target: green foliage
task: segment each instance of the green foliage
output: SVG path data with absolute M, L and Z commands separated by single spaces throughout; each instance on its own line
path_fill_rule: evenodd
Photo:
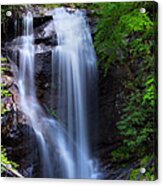
M 6 165 L 10 165 L 13 167 L 11 168 L 15 170 L 20 166 L 18 164 L 8 159 L 6 150 L 2 145 L 1 147 L 1 162 Z M 6 169 L 1 166 L 1 172 L 2 174 L 5 170 Z
M 13 170 L 14 168 L 15 170 L 19 167 L 18 164 L 17 164 L 14 162 L 8 159 L 6 150 L 1 144 L 1 162 L 6 165 L 11 165 Z M 0 85 L 1 87 L 1 98 L 4 99 L 2 98 L 7 98 L 11 96 L 11 94 L 7 88 L 6 88 L 5 84 L 1 83 Z M 9 70 L 6 66 L 5 68 L 5 63 L 6 64 L 8 63 L 7 58 L 1 58 L 1 62 L 4 66 L 2 68 L 1 66 L 0 72 L 1 70 L 1 75 L 5 74 L 5 72 Z M 7 110 L 2 101 L 1 106 L 1 116 L 6 114 L 6 113 L 10 111 L 11 110 Z M 5 169 L 2 165 L 1 168 L 1 173 L 5 172 Z
M 10 97 L 11 95 L 11 93 L 9 92 L 10 91 L 4 88 L 6 86 L 3 84 L 1 84 L 1 96 L 4 97 Z
M 51 108 L 49 111 L 51 115 L 55 118 L 58 118 L 56 110 L 55 110 Z
M 97 14 L 100 19 L 99 20 L 95 37 L 95 47 L 102 67 L 105 73 L 107 73 L 111 63 L 115 65 L 121 65 L 125 67 L 128 73 L 128 78 L 121 80 L 126 92 L 126 96 L 120 121 L 117 123 L 117 127 L 123 139 L 121 147 L 112 152 L 113 158 L 115 160 L 127 160 L 134 156 L 139 161 L 147 155 L 150 159 L 153 155 L 153 151 L 154 147 L 153 142 L 156 132 L 157 126 L 154 126 L 155 120 L 155 112 L 157 100 L 157 83 L 155 75 L 155 70 L 156 66 L 155 55 L 157 55 L 157 51 L 154 51 L 156 38 L 157 22 L 153 14 L 147 12 L 155 7 L 154 2 L 144 2 L 140 3 L 134 2 L 132 3 L 104 3 L 99 6 L 99 10 Z M 153 180 L 153 172 L 148 171 L 145 177 L 142 176 L 142 179 Z M 140 13 L 140 8 L 143 7 L 147 9 L 146 13 Z M 138 173 L 138 170 L 132 170 L 131 178 Z
M 0 71 L 2 76 L 5 72 L 9 71 L 9 68 L 5 67 L 7 66 L 2 66 L 1 64 Z M 1 59 L 1 63 L 3 64 L 7 64 L 8 62 L 7 58 L 3 57 Z
M 100 17 L 95 38 L 95 44 L 99 59 L 99 61 L 103 61 L 105 71 L 107 72 L 110 63 L 116 59 L 117 63 L 124 63 L 129 60 L 127 56 L 133 55 L 139 57 L 135 55 L 141 56 L 142 53 L 149 52 L 149 47 L 148 43 L 142 43 L 142 40 L 148 35 L 153 33 L 152 31 L 153 27 L 153 23 L 150 19 L 147 13 L 143 14 L 138 10 L 141 8 L 140 3 L 103 3 L 100 8 L 102 10 L 98 12 L 98 16 Z
M 137 180 L 139 178 L 140 180 L 153 181 L 155 180 L 155 167 L 153 163 L 150 166 L 149 164 L 151 160 L 150 158 L 152 157 L 149 156 L 145 156 L 140 163 L 140 167 L 144 168 L 146 169 L 145 173 L 141 173 L 140 168 L 136 168 L 131 171 L 130 178 L 132 180 Z
M 0 88 L 1 94 L 1 98 L 6 98 L 11 96 L 11 94 L 7 88 L 6 88 L 5 84 L 1 83 L 0 86 L 1 90 Z M 3 115 L 7 113 L 8 112 L 10 111 L 6 109 L 3 103 L 1 103 L 1 115 Z M 6 71 L 10 70 L 9 69 L 5 67 L 1 67 L 0 70 L 1 71 L 1 75 L 3 75 Z M 1 62 L 3 63 L 7 63 L 7 58 L 1 58 Z
M 156 89 L 155 90 L 156 84 L 156 79 L 155 81 L 154 77 L 148 77 L 150 78 L 146 81 L 145 86 L 146 87 L 144 96 L 143 97 L 143 104 L 148 104 L 152 107 L 156 106 L 155 105 L 155 101 Z
M 51 4 L 37 5 L 40 6 L 50 9 L 61 7 L 69 7 L 73 8 L 88 9 L 88 8 L 91 9 L 93 8 L 94 10 L 95 8 L 98 3 L 97 4 L 95 3 L 57 3 L 59 4 L 55 3 L 57 4 Z

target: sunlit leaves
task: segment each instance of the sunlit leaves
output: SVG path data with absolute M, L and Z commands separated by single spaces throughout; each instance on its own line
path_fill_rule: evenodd
M 151 158 L 153 151 L 153 142 L 156 129 L 155 128 L 155 112 L 157 97 L 155 74 L 155 66 L 156 66 L 154 49 L 155 45 L 155 35 L 156 31 L 153 29 L 157 29 L 156 23 L 153 19 L 153 16 L 149 15 L 148 11 L 143 14 L 139 11 L 141 7 L 147 8 L 147 10 L 153 8 L 153 4 L 145 3 L 131 3 L 114 3 L 101 5 L 100 10 L 98 13 L 100 18 L 98 25 L 97 32 L 95 36 L 95 44 L 100 63 L 103 68 L 105 73 L 107 73 L 111 63 L 115 65 L 125 65 L 133 78 L 123 79 L 122 82 L 128 93 L 123 106 L 121 118 L 116 124 L 120 134 L 123 138 L 123 143 L 121 147 L 112 152 L 113 158 L 116 160 L 126 160 L 135 155 L 139 159 L 146 155 Z M 149 175 L 144 179 L 153 180 L 153 174 L 148 171 Z M 138 174 L 138 170 L 135 170 L 131 176 L 131 178 Z
M 1 152 L 0 157 L 1 155 L 0 159 L 1 157 L 1 162 L 6 165 L 11 165 L 12 167 L 12 169 L 16 169 L 20 166 L 18 164 L 12 161 L 11 161 L 8 159 L 6 150 L 2 145 L 1 148 Z M 5 170 L 1 165 L 1 172 L 2 174 Z

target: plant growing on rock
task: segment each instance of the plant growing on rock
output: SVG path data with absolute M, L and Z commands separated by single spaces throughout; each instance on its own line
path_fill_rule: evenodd
M 121 81 L 126 92 L 121 116 L 120 120 L 116 124 L 120 134 L 123 138 L 122 145 L 114 151 L 112 153 L 114 159 L 120 161 L 138 161 L 142 165 L 141 160 L 145 157 L 150 160 L 154 159 L 155 145 L 153 142 L 156 138 L 157 130 L 156 131 L 157 126 L 153 126 L 156 121 L 156 116 L 155 109 L 157 110 L 157 82 L 155 75 L 157 66 L 155 57 L 158 51 L 154 51 L 156 45 L 155 40 L 157 36 L 156 29 L 157 31 L 157 18 L 152 14 L 148 12 L 154 4 L 146 3 L 138 3 L 134 2 L 132 3 L 119 3 L 101 4 L 98 12 L 99 20 L 95 37 L 95 44 L 100 64 L 107 75 L 110 64 L 123 65 L 127 70 L 128 74 L 128 78 Z M 156 166 L 154 166 L 148 168 L 148 176 L 147 180 L 153 179 L 153 177 L 156 171 Z M 146 13 L 140 13 L 140 8 L 143 7 L 147 9 Z M 135 177 L 131 175 L 132 180 Z M 144 162 L 143 166 L 147 166 Z

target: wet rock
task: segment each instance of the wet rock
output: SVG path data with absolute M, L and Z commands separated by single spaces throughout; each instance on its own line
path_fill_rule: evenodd
M 36 85 L 37 96 L 39 100 L 42 105 L 46 105 L 49 109 L 51 106 L 51 86 L 52 70 L 51 55 L 51 51 L 49 51 L 47 52 L 41 53 L 36 55 L 36 58 L 35 58 L 37 62 L 35 67 L 35 71 Z M 57 105 L 57 98 L 54 94 L 54 100 L 55 104 L 53 105 Z M 56 81 L 57 79 L 57 74 L 56 76 Z M 56 93 L 57 95 L 57 92 Z
M 37 45 L 43 43 L 41 44 L 50 45 L 57 45 L 57 42 L 53 42 L 51 37 L 43 37 L 39 35 L 38 38 L 35 38 L 35 44 Z
M 39 26 L 34 29 L 34 34 L 35 44 L 39 44 L 42 43 L 46 45 L 50 45 L 53 46 L 57 45 L 57 39 L 56 34 L 54 38 L 54 33 L 52 37 L 52 35 L 48 35 L 48 37 L 45 32 L 45 29 L 51 22 L 52 21 L 48 22 L 50 21 L 46 22 L 43 24 Z M 55 31 L 53 28 L 53 32 Z
M 91 33 L 93 38 L 94 38 L 95 34 L 97 30 L 97 25 L 99 18 L 93 17 L 89 17 L 88 15 L 87 20 L 88 24 L 89 23 Z
M 52 15 L 47 16 L 49 15 L 43 16 L 42 15 L 40 16 L 34 17 L 34 28 L 39 27 L 39 26 L 44 24 L 44 23 L 48 22 L 53 19 Z
M 28 125 L 23 125 L 20 123 L 16 123 L 12 125 L 11 125 L 9 130 L 7 133 L 7 135 L 2 135 L 2 143 L 5 148 L 6 148 L 8 156 L 8 158 L 14 161 L 20 165 L 18 169 L 20 173 L 21 173 L 25 176 L 29 178 L 33 171 L 37 174 L 37 171 L 33 169 L 35 168 L 32 165 L 35 160 L 36 158 L 37 160 L 38 153 L 36 137 L 34 132 L 30 126 Z M 33 168 L 32 169 L 31 171 L 29 171 L 29 167 Z
M 36 159 L 40 159 L 36 156 L 38 156 L 38 152 L 36 140 L 36 136 L 33 130 L 28 124 L 27 118 L 25 116 L 21 111 L 20 104 L 20 100 L 19 91 L 17 86 L 15 77 L 12 71 L 13 67 L 12 65 L 15 65 L 8 61 L 2 64 L 4 67 L 7 63 L 8 69 L 9 70 L 3 72 L 2 77 L 3 90 L 6 91 L 5 95 L 2 95 L 2 111 L 5 109 L 5 112 L 2 112 L 1 116 L 1 139 L 2 145 L 6 148 L 8 156 L 8 159 L 14 161 L 20 165 L 18 169 L 20 173 L 21 173 L 27 177 L 31 177 L 31 171 L 34 171 L 36 175 L 33 175 L 37 177 L 39 174 L 36 168 L 35 172 L 34 170 L 36 165 L 39 170 L 38 166 L 39 162 L 34 166 L 32 165 L 35 160 Z M 36 147 L 33 149 L 34 145 Z
M 120 119 L 122 112 L 123 104 L 125 100 L 128 93 L 126 89 L 123 84 L 123 80 L 130 78 L 128 71 L 125 65 L 116 65 L 110 64 L 109 69 L 106 75 L 104 77 L 104 72 L 100 65 L 99 68 L 99 81 L 98 85 L 99 89 L 99 122 L 97 142 L 95 145 L 94 152 L 97 157 L 99 157 L 100 162 L 99 165 L 100 169 L 103 173 L 103 179 L 127 179 L 132 166 L 135 166 L 128 163 L 131 167 L 125 168 L 118 166 L 125 162 L 114 162 L 112 156 L 112 151 L 113 151 L 122 145 L 122 138 L 117 129 L 116 124 Z
M 14 82 L 13 77 L 7 75 L 3 75 L 3 81 L 2 79 L 3 84 L 7 87 L 10 87 L 13 83 Z

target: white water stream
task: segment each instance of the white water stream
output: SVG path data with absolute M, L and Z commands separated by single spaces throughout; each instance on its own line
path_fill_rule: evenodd
M 39 103 L 36 96 L 34 67 L 35 69 L 35 53 L 33 29 L 33 16 L 29 11 L 24 18 L 24 33 L 22 46 L 19 50 L 19 79 L 18 83 L 20 92 L 21 103 L 21 107 L 27 118 L 37 137 L 38 142 L 41 166 L 42 166 L 42 177 L 82 178 L 96 178 L 95 168 L 89 150 L 88 125 L 94 125 L 88 120 L 89 96 L 93 82 L 92 79 L 96 78 L 96 57 L 92 42 L 91 34 L 84 15 L 81 11 L 77 10 L 73 13 L 69 13 L 65 8 L 59 8 L 54 10 L 53 15 L 53 21 L 45 28 L 45 32 L 47 35 L 54 30 L 57 34 L 58 46 L 54 47 L 52 51 L 52 95 L 55 82 L 57 81 L 58 97 L 58 108 L 57 112 L 60 123 L 55 120 L 55 119 L 47 117 Z M 58 72 L 58 77 L 56 81 L 55 79 L 54 73 Z M 57 168 L 61 169 L 60 173 L 57 174 Z M 55 165 L 56 159 L 57 155 L 57 165 Z M 65 127 L 61 125 L 65 122 Z

